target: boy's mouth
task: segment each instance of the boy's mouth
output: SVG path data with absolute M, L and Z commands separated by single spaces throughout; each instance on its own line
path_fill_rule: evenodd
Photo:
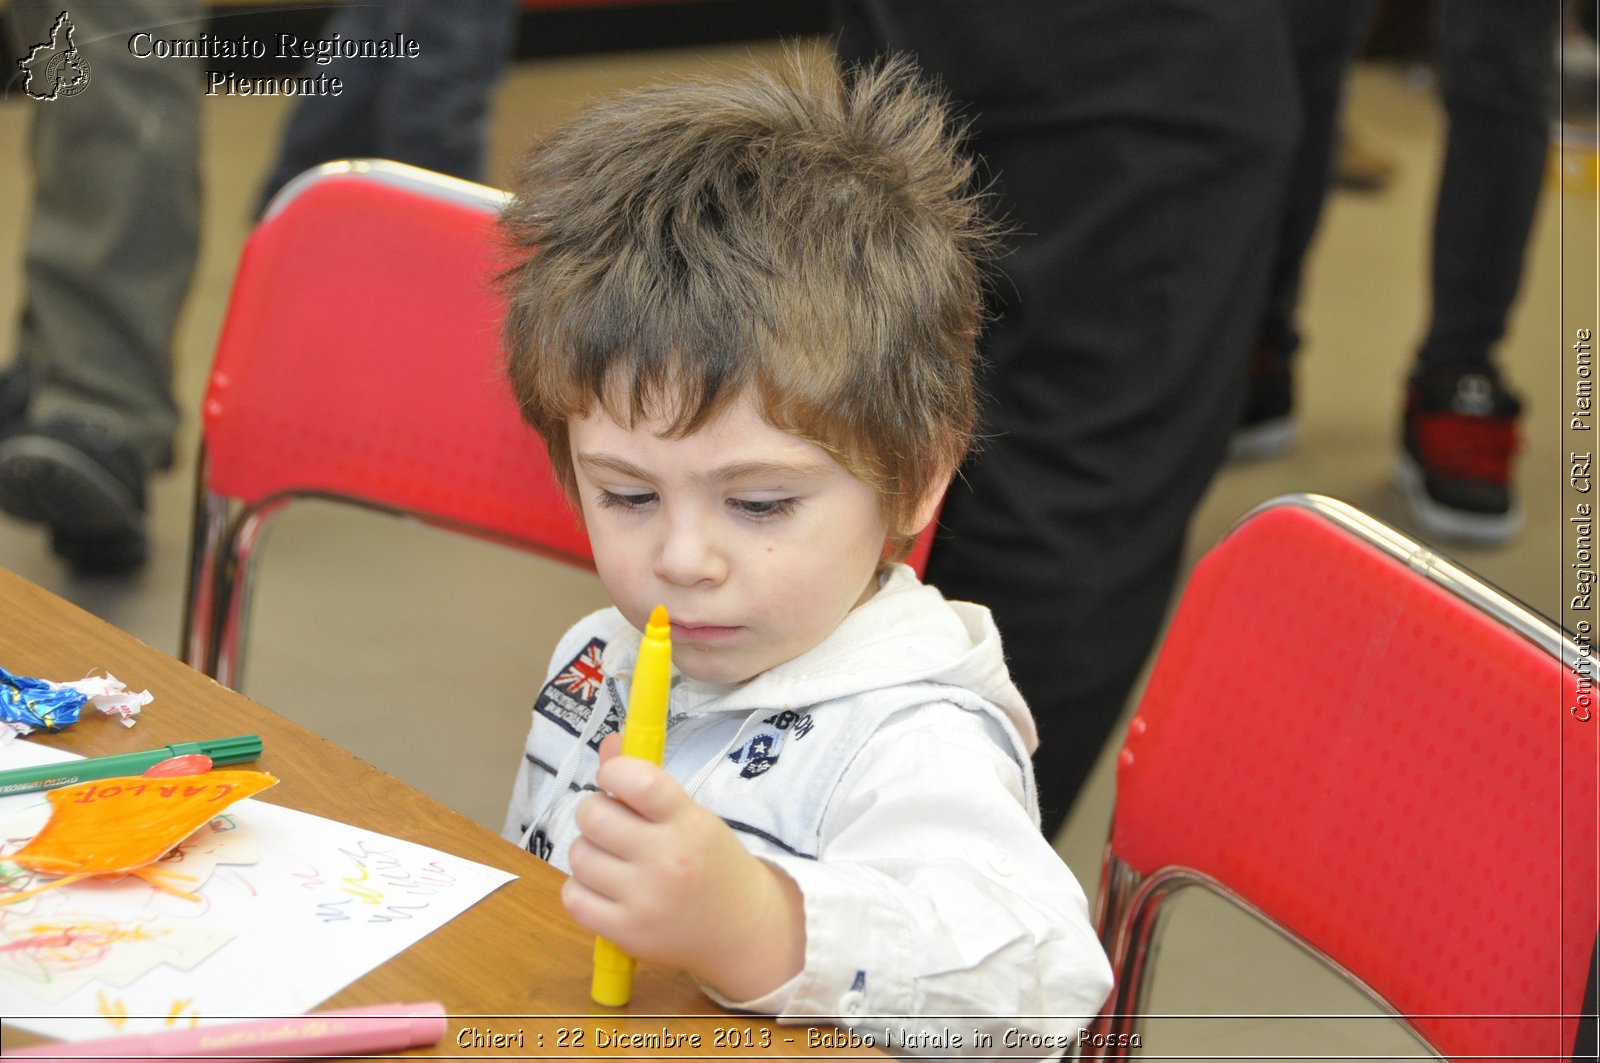
M 693 642 L 701 642 L 714 641 L 731 637 L 742 629 L 736 626 L 730 626 L 684 623 L 673 621 L 671 625 L 673 638 Z

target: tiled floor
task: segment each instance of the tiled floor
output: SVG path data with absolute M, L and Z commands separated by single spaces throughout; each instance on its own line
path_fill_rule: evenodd
M 283 515 L 263 552 L 247 693 L 498 830 L 530 703 L 556 636 L 571 619 L 605 602 L 595 577 L 512 552 L 367 514 L 311 503 Z M 1336 194 L 1308 269 L 1299 446 L 1286 459 L 1224 470 L 1194 520 L 1191 553 L 1198 556 L 1248 507 L 1282 492 L 1311 490 L 1338 496 L 1404 528 L 1408 521 L 1390 484 L 1400 379 L 1427 312 L 1423 277 L 1441 121 L 1427 81 L 1399 68 L 1367 67 L 1353 81 L 1351 124 L 1399 162 L 1399 176 L 1381 195 Z M 1200 896 L 1178 900 L 1154 1007 L 1173 1016 L 1152 1028 L 1147 1051 L 1190 1056 L 1390 1056 L 1416 1053 L 1412 1042 L 1362 998 L 1316 969 L 1292 947 Z M 1519 469 L 1529 528 L 1515 544 L 1503 550 L 1452 550 L 1453 557 L 1548 615 L 1560 616 L 1563 570 L 1560 550 L 1564 348 L 1575 327 L 1595 325 L 1595 199 L 1551 184 L 1538 219 L 1521 301 L 1504 347 L 1504 365 L 1529 398 L 1526 447 Z M 237 98 L 208 100 L 205 110 L 205 241 L 201 266 L 178 340 L 181 398 L 195 410 L 254 195 L 283 117 L 278 100 Z M 127 581 L 75 579 L 52 558 L 40 531 L 0 519 L 0 563 L 81 604 L 164 650 L 177 650 L 196 424 L 186 422 L 177 469 L 154 484 L 152 562 Z M 772 47 L 739 47 L 522 62 L 503 85 L 492 141 L 493 180 L 506 182 L 512 159 L 533 133 L 606 91 L 710 64 L 772 57 Z M 1092 894 L 1111 802 L 1110 753 L 1057 843 Z M 27 203 L 26 105 L 0 103 L 0 200 Z M 0 347 L 8 354 L 19 291 L 19 253 L 25 210 L 0 211 Z M 1262 1017 L 1287 1015 L 1369 1015 L 1319 1020 Z

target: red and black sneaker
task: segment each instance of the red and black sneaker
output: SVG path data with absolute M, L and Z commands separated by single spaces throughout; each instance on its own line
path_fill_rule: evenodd
M 1437 537 L 1484 545 L 1504 544 L 1519 532 L 1523 518 L 1511 491 L 1512 460 L 1520 446 L 1518 426 L 1522 402 L 1503 386 L 1494 370 L 1448 367 L 1418 371 L 1409 380 L 1402 426 L 1402 447 L 1398 470 L 1399 483 L 1421 527 Z

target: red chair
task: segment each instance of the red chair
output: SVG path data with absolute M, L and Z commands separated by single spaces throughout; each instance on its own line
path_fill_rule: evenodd
M 279 194 L 244 246 L 204 401 L 184 645 L 185 660 L 231 686 L 238 683 L 256 545 L 268 520 L 296 497 L 334 498 L 490 538 L 579 565 L 589 565 L 588 543 L 550 471 L 541 441 L 522 421 L 500 370 L 500 300 L 491 283 L 497 271 L 493 224 L 506 196 L 494 190 L 391 162 L 330 163 L 295 180 Z
M 1600 913 L 1596 813 L 1600 723 L 1587 655 L 1557 627 L 1431 551 L 1341 503 L 1317 496 L 1290 496 L 1254 511 L 1198 564 L 1185 590 L 1120 754 L 1114 815 L 1102 873 L 1096 922 L 1117 974 L 1117 988 L 1092 1033 L 1108 1055 L 1120 1055 L 1137 1027 L 1165 899 L 1179 888 L 1201 886 L 1261 918 L 1365 989 L 1443 1058 L 1566 1058 L 1572 1050 Z
M 276 197 L 243 249 L 203 405 L 183 649 L 185 661 L 232 687 L 239 683 L 255 553 L 265 525 L 285 504 L 301 497 L 336 499 L 500 542 L 592 569 L 588 540 L 554 479 L 542 442 L 522 420 L 501 369 L 500 324 L 504 308 L 492 281 L 502 266 L 493 224 L 507 194 L 398 163 L 367 160 L 326 164 L 294 180 Z M 911 558 L 920 572 L 931 540 L 931 528 Z

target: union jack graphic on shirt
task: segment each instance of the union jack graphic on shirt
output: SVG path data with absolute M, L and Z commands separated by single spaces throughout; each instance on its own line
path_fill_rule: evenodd
M 601 699 L 600 694 L 607 684 L 601 663 L 606 641 L 594 637 L 544 686 L 535 702 L 534 709 L 574 735 L 579 735 Z M 606 698 L 606 721 L 590 744 L 597 744 L 600 737 L 615 729 L 616 707 L 610 703 L 613 698 Z
M 586 704 L 593 705 L 604 680 L 601 664 L 601 654 L 605 644 L 598 639 L 592 639 L 554 680 L 555 685 L 574 695 Z

